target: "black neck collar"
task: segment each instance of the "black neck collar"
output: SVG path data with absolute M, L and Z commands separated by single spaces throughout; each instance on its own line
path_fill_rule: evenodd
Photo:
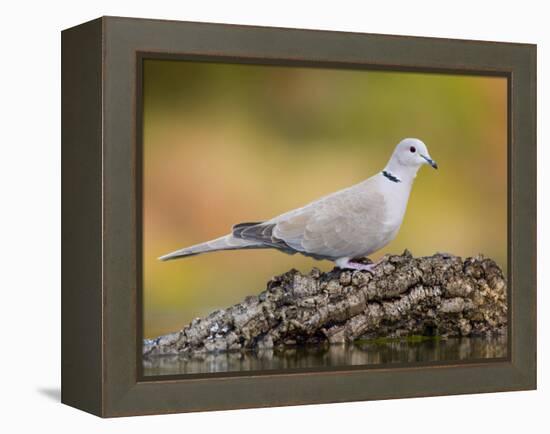
M 398 183 L 402 181 L 401 180 L 389 172 L 384 170 L 382 173 L 384 177 L 385 177 L 392 182 Z

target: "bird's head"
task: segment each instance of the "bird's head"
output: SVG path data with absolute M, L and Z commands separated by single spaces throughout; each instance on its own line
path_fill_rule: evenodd
M 431 157 L 425 144 L 421 140 L 414 138 L 406 138 L 397 145 L 390 161 L 397 163 L 399 165 L 412 168 L 416 170 L 424 164 L 427 164 L 436 169 L 438 168 L 437 164 Z

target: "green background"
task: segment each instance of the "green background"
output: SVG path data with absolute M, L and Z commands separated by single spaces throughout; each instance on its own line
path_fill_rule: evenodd
M 407 136 L 423 140 L 441 169 L 422 168 L 415 182 L 403 225 L 395 240 L 371 258 L 388 253 L 401 253 L 406 247 L 418 256 L 447 251 L 464 257 L 482 253 L 493 258 L 507 270 L 507 176 L 506 171 L 507 79 L 494 77 L 227 64 L 157 60 L 144 61 L 143 202 L 144 336 L 152 337 L 180 329 L 193 318 L 240 301 L 246 296 L 260 292 L 269 278 L 294 267 L 305 272 L 314 266 L 327 270 L 334 264 L 268 250 L 220 252 L 168 262 L 158 262 L 157 256 L 228 233 L 233 224 L 244 221 L 260 221 L 303 205 L 321 196 L 364 180 L 384 167 L 396 143 Z

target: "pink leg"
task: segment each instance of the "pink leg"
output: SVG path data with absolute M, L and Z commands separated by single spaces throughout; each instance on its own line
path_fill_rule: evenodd
M 368 264 L 364 264 L 355 262 L 351 259 L 343 259 L 336 261 L 336 264 L 339 268 L 344 269 L 359 270 L 363 271 L 372 272 L 376 267 L 376 266 L 380 264 L 382 260 L 380 260 L 374 263 Z

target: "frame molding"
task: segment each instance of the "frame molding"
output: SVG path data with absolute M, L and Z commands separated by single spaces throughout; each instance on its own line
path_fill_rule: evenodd
M 62 402 L 103 417 L 335 402 L 532 389 L 536 388 L 536 45 L 275 28 L 109 17 L 105 17 L 62 31 Z M 141 357 L 141 335 L 138 318 L 141 314 L 139 249 L 140 243 L 140 156 L 138 150 L 140 117 L 138 103 L 139 67 L 146 56 L 301 66 L 332 67 L 507 76 L 509 85 L 509 225 L 509 360 L 473 363 L 343 369 L 329 371 L 244 373 L 192 378 L 142 379 L 138 367 Z

